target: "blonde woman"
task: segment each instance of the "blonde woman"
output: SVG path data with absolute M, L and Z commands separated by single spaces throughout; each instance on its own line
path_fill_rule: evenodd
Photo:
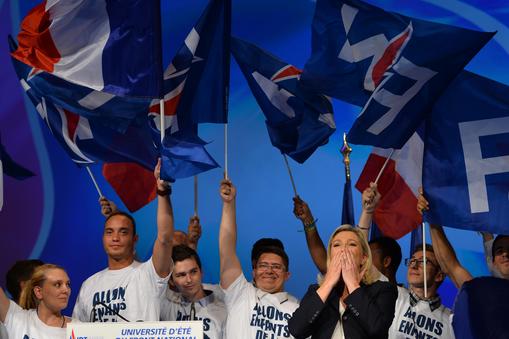
M 60 314 L 67 306 L 71 291 L 69 278 L 64 269 L 59 266 L 51 264 L 46 264 L 36 268 L 31 278 L 24 286 L 21 292 L 19 306 L 15 303 L 7 298 L 3 290 L 0 287 L 0 319 L 5 325 L 10 338 L 29 338 L 46 339 L 65 338 L 66 332 L 65 328 L 72 319 Z
M 387 282 L 377 281 L 371 269 L 371 254 L 368 244 L 362 231 L 349 225 L 342 225 L 334 231 L 329 241 L 327 251 L 327 272 L 320 285 L 311 285 L 296 311 L 289 321 L 289 331 L 296 338 L 344 338 L 348 339 L 359 338 L 386 338 L 394 316 L 395 304 L 397 297 L 397 290 L 395 286 Z

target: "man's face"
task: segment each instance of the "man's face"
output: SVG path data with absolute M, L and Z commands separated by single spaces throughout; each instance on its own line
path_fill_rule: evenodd
M 423 255 L 422 251 L 418 251 L 412 256 L 411 261 L 408 267 L 407 276 L 408 283 L 411 287 L 422 288 L 424 287 Z M 442 281 L 445 277 L 441 271 L 435 256 L 433 252 L 426 251 L 426 260 L 427 286 L 430 287 L 434 286 L 434 284 Z
M 284 282 L 289 279 L 290 274 L 284 264 L 283 259 L 279 255 L 272 253 L 263 253 L 260 257 L 253 271 L 253 278 L 257 287 L 266 292 L 271 293 L 275 293 L 284 291 Z
M 103 236 L 103 246 L 108 256 L 116 260 L 124 259 L 134 257 L 134 247 L 138 237 L 133 234 L 134 231 L 132 223 L 127 217 L 120 215 L 115 215 L 108 220 L 105 226 Z
M 504 237 L 496 242 L 494 248 L 493 266 L 499 271 L 503 278 L 509 279 L 509 237 Z
M 60 269 L 56 268 L 47 270 L 45 274 L 45 279 L 40 287 L 34 287 L 34 292 L 37 298 L 40 302 L 45 304 L 46 307 L 53 311 L 60 311 L 66 308 L 67 306 L 71 291 L 69 278 L 66 272 Z
M 189 258 L 182 261 L 175 262 L 174 269 L 172 274 L 172 278 L 175 285 L 177 289 L 183 296 L 186 300 L 191 301 L 195 301 L 199 299 L 203 296 L 202 279 L 202 273 L 195 259 Z

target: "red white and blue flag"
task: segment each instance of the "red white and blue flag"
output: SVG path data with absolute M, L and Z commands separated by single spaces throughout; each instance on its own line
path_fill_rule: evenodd
M 88 87 L 95 90 L 125 96 L 159 97 L 161 93 L 162 77 L 160 11 L 160 4 L 158 0 L 128 0 L 118 1 L 96 0 L 46 0 L 31 10 L 22 22 L 18 37 L 19 47 L 11 56 L 36 69 L 47 72 L 72 83 Z
M 303 89 L 299 86 L 299 79 L 302 71 L 294 66 L 283 61 L 251 43 L 232 37 L 231 47 L 232 52 L 244 75 L 253 94 L 266 118 L 267 129 L 273 146 L 299 163 L 306 161 L 318 147 L 328 142 L 329 136 L 336 130 L 333 114 L 332 105 L 329 98 Z
M 423 136 L 423 129 L 419 129 L 400 150 L 395 150 L 388 162 L 378 182 L 378 189 L 381 195 L 381 199 L 374 214 L 374 221 L 384 236 L 398 239 L 418 227 L 422 221 L 422 217 L 417 210 L 417 195 L 418 189 L 422 184 L 422 169 L 424 145 Z M 370 182 L 374 182 L 377 176 L 390 154 L 391 150 L 374 147 L 356 184 L 356 188 L 361 192 L 368 187 Z
M 348 137 L 349 142 L 387 148 L 401 148 L 417 129 L 447 86 L 494 34 L 486 33 L 421 20 L 386 11 L 358 0 L 317 0 L 312 30 L 312 54 L 306 64 L 302 76 L 302 84 L 309 89 L 364 107 L 350 131 Z

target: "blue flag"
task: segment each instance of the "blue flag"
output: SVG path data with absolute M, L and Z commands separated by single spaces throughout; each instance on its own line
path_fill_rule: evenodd
M 458 76 L 434 107 L 433 113 L 427 122 L 426 131 L 423 170 L 423 183 L 425 194 L 430 204 L 430 211 L 425 214 L 425 221 L 451 227 L 495 233 L 509 234 L 509 202 L 508 198 L 509 186 L 509 86 L 494 81 L 465 71 Z
M 205 149 L 205 142 L 198 137 L 198 123 L 205 122 L 225 123 L 227 119 L 227 94 L 229 79 L 229 38 L 225 38 L 225 33 L 229 37 L 230 0 L 211 0 L 196 24 L 186 38 L 183 44 L 164 73 L 164 116 L 165 138 L 161 150 L 162 160 L 161 178 L 171 181 L 191 176 L 219 166 Z M 160 107 L 158 101 L 154 101 L 150 107 L 149 118 L 153 133 L 154 143 L 160 146 Z
M 401 148 L 415 131 L 440 95 L 454 78 L 493 35 L 436 23 L 429 22 L 389 12 L 357 0 L 317 0 L 312 32 L 312 54 L 305 67 L 302 76 L 302 84 L 311 89 L 363 107 L 362 112 L 349 132 L 348 139 L 352 143 L 373 145 L 384 148 Z
M 293 66 L 279 59 L 254 45 L 237 38 L 232 38 L 231 46 L 232 52 L 244 75 L 253 94 L 265 116 L 268 131 L 272 144 L 283 153 L 288 155 L 296 161 L 303 164 L 318 147 L 328 142 L 328 138 L 335 130 L 332 107 L 330 100 L 324 96 L 302 89 L 299 85 L 300 70 Z
M 346 224 L 355 225 L 355 219 L 354 214 L 353 201 L 351 185 L 351 180 L 347 179 L 344 185 L 343 198 L 342 213 L 341 224 Z
M 147 111 L 152 99 L 148 98 L 122 97 L 75 84 L 57 77 L 49 73 L 31 67 L 14 59 L 13 63 L 16 71 L 24 87 L 28 86 L 31 88 L 31 92 L 40 97 L 44 96 L 46 100 L 50 100 L 58 106 L 87 118 L 100 118 L 101 124 L 112 128 L 124 133 L 128 126 L 141 120 L 145 123 Z M 10 35 L 8 38 L 11 51 L 16 50 L 17 44 Z
M 55 138 L 75 163 L 80 166 L 87 166 L 99 161 L 108 162 L 134 162 L 150 170 L 154 168 L 157 158 L 156 150 L 152 143 L 150 130 L 147 124 L 140 126 L 129 126 L 124 134 L 104 125 L 100 117 L 88 118 L 79 115 L 56 104 L 42 93 L 31 87 L 30 67 L 16 60 L 12 59 L 17 74 L 27 95 Z

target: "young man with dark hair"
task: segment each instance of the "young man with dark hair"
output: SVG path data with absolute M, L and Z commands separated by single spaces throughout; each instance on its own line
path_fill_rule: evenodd
M 284 291 L 284 285 L 290 274 L 288 270 L 288 257 L 282 248 L 275 246 L 260 246 L 255 252 L 252 272 L 254 285 L 247 281 L 242 271 L 241 265 L 236 252 L 237 227 L 236 222 L 236 187 L 228 180 L 222 180 L 220 188 L 220 195 L 223 201 L 223 206 L 219 239 L 221 279 L 221 286 L 225 293 L 225 302 L 228 314 L 225 332 L 225 338 L 240 338 L 244 339 L 267 338 L 275 339 L 292 338 L 288 329 L 288 320 L 298 306 L 298 300 Z
M 404 261 L 408 268 L 407 272 L 408 290 L 402 287 L 398 287 L 398 297 L 396 304 L 395 316 L 389 332 L 389 338 L 395 338 L 399 339 L 410 338 L 455 338 L 451 324 L 451 311 L 443 305 L 437 291 L 439 287 L 445 279 L 445 275 L 438 264 L 432 245 L 426 245 L 426 272 L 427 294 L 425 296 L 424 285 L 424 266 L 423 249 L 422 245 L 418 245 L 414 250 L 412 257 Z
M 372 253 L 372 258 L 373 264 L 388 280 L 390 282 L 396 285 L 397 283 L 396 278 L 396 274 L 402 259 L 402 253 L 400 245 L 394 239 L 387 237 L 379 237 L 369 241 L 370 248 Z
M 203 273 L 200 259 L 197 253 L 190 247 L 183 245 L 178 245 L 173 248 L 172 257 L 174 263 L 174 267 L 171 279 L 177 291 L 167 290 L 166 297 L 161 300 L 161 312 L 160 319 L 166 321 L 178 321 L 199 320 L 203 321 L 204 338 L 219 339 L 223 337 L 223 330 L 226 319 L 226 310 L 224 302 L 224 296 L 218 285 L 206 285 L 202 283 Z
M 163 297 L 173 266 L 171 260 L 173 229 L 173 213 L 169 196 L 171 192 L 171 187 L 159 178 L 161 164 L 159 160 L 154 172 L 157 183 L 158 202 L 157 213 L 157 237 L 154 243 L 151 259 L 143 263 L 135 261 L 135 245 L 138 239 L 135 221 L 130 215 L 122 212 L 116 212 L 109 215 L 105 222 L 103 236 L 103 246 L 108 258 L 108 268 L 97 273 L 86 280 L 81 287 L 73 312 L 73 317 L 85 322 L 146 321 L 159 321 L 159 300 Z

